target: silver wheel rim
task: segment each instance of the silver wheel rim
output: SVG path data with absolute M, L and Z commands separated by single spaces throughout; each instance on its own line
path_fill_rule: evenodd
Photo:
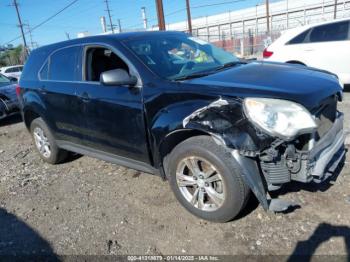
M 185 199 L 193 206 L 203 211 L 215 211 L 221 207 L 225 200 L 224 181 L 221 175 L 218 171 L 217 168 L 208 161 L 202 158 L 192 156 L 182 159 L 178 164 L 176 172 L 176 179 L 179 190 Z
M 51 154 L 51 147 L 47 137 L 44 132 L 40 127 L 36 127 L 34 130 L 33 134 L 36 146 L 41 155 L 45 157 L 45 158 L 49 158 Z

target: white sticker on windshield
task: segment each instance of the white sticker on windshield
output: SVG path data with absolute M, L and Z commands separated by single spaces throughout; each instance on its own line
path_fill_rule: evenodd
M 209 43 L 205 41 L 195 37 L 190 37 L 188 38 L 195 42 L 201 45 L 205 45 L 209 44 Z

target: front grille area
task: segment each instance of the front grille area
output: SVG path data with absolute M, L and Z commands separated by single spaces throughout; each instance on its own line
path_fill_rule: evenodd
M 269 184 L 275 185 L 279 185 L 281 184 L 290 182 L 291 178 L 290 177 L 290 173 L 285 163 L 284 159 L 279 160 L 281 161 L 273 161 L 269 162 L 261 161 L 261 168 L 266 179 Z
M 337 96 L 334 95 L 324 100 L 314 114 L 316 117 L 316 122 L 318 126 L 317 130 L 316 139 L 317 140 L 318 140 L 326 134 L 332 126 L 336 118 L 337 112 Z

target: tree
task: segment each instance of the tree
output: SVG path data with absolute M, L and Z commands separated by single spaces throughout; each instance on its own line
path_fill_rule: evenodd
M 18 46 L 12 49 L 7 49 L 4 51 L 0 52 L 0 67 L 14 65 L 20 64 L 24 64 L 25 61 L 24 60 L 25 55 L 24 54 L 24 50 L 22 45 L 18 45 Z

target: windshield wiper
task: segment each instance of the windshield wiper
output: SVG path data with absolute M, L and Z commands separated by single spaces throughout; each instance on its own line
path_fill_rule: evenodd
M 233 67 L 237 65 L 244 64 L 246 64 L 246 62 L 240 61 L 232 61 L 234 62 L 229 62 L 222 65 L 216 68 L 215 67 L 215 71 L 219 71 L 227 68 Z
M 190 75 L 183 76 L 176 78 L 172 79 L 175 81 L 178 81 L 192 79 L 201 77 L 206 76 L 210 74 L 210 72 L 201 72 L 203 73 L 188 74 Z
M 209 75 L 214 73 L 215 72 L 231 67 L 241 64 L 246 64 L 246 62 L 240 61 L 233 61 L 235 62 L 230 62 L 222 65 L 218 67 L 213 69 L 213 70 L 197 73 L 191 74 L 184 76 L 183 76 L 173 79 L 175 81 L 187 80 L 190 79 L 197 78 Z

